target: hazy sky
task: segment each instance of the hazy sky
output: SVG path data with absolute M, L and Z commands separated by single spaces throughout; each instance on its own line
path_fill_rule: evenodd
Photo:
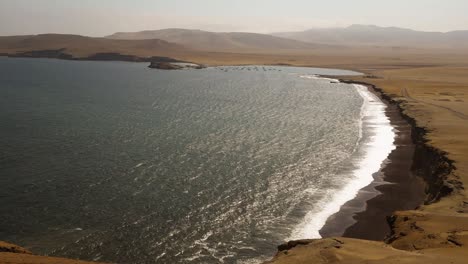
M 315 27 L 328 27 L 347 26 L 353 24 L 374 24 L 382 26 L 394 26 L 431 31 L 446 31 L 462 29 L 468 29 L 468 0 L 326 0 L 320 1 L 308 0 L 113 0 L 0 0 L 0 35 L 34 34 L 41 33 L 68 33 L 95 36 L 103 36 L 119 31 L 134 31 L 174 27 L 193 28 L 216 31 L 228 31 L 269 32 L 303 30 Z

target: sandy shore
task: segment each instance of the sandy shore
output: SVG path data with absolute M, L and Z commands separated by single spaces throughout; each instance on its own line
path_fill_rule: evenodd
M 382 100 L 387 106 L 386 113 L 396 134 L 395 143 L 396 149 L 392 151 L 380 171 L 374 173 L 374 182 L 368 186 L 360 190 L 356 198 L 348 202 L 342 206 L 339 212 L 329 218 L 326 224 L 320 231 L 322 237 L 327 237 L 340 236 L 381 241 L 391 232 L 387 219 L 395 210 L 409 210 L 414 209 L 423 203 L 425 198 L 425 184 L 421 177 L 414 175 L 411 170 L 415 148 L 412 138 L 412 127 L 403 117 L 399 109 L 394 105 L 383 99 L 380 93 L 375 90 L 373 86 L 367 85 L 368 89 Z
M 411 137 L 414 144 L 410 174 L 404 173 L 409 165 L 404 155 L 411 156 L 411 147 L 406 144 L 409 133 L 405 133 L 405 128 L 399 134 L 400 154 L 392 153 L 394 164 L 401 166 L 387 166 L 383 171 L 387 173 L 386 180 L 397 182 L 396 186 L 390 185 L 382 185 L 375 188 L 384 193 L 366 202 L 367 210 L 355 216 L 357 223 L 346 230 L 345 236 L 381 240 L 375 241 L 339 237 L 293 242 L 282 245 L 278 253 L 270 263 L 466 263 L 468 252 L 465 247 L 468 243 L 468 202 L 464 185 L 467 181 L 468 141 L 468 105 L 466 105 L 468 84 L 467 67 L 401 67 L 397 69 L 390 67 L 386 69 L 376 69 L 366 70 L 361 67 L 354 68 L 366 72 L 366 76 L 349 78 L 354 81 L 369 83 L 377 86 L 376 90 L 392 105 L 411 126 Z M 404 210 L 404 206 L 412 207 L 398 196 L 406 196 L 415 187 L 420 188 L 419 184 L 404 186 L 415 175 L 423 179 L 426 195 L 423 203 L 415 210 Z M 385 214 L 382 209 L 389 212 L 388 223 L 390 233 L 384 240 L 380 239 L 385 228 L 374 224 L 373 217 L 382 219 L 381 215 Z M 403 206 L 394 212 L 386 206 Z M 414 204 L 417 200 L 410 201 Z

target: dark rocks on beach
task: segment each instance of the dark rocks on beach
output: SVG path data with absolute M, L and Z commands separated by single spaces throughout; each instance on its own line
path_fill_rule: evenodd
M 180 66 L 167 62 L 151 62 L 149 66 L 147 67 L 155 69 L 170 70 L 178 70 L 183 68 L 184 67 Z
M 65 53 L 65 49 L 63 47 L 62 49 L 46 50 L 36 50 L 12 54 L 8 54 L 8 56 L 13 57 L 19 57 L 38 58 L 50 58 L 65 59 L 69 60 L 73 59 L 73 56 L 69 54 Z
M 190 69 L 201 69 L 206 68 L 204 67 L 206 66 L 197 64 L 189 63 L 182 63 L 178 64 L 165 61 L 152 61 L 148 67 L 151 68 L 155 69 L 170 70 Z
M 300 240 L 290 241 L 286 243 L 282 244 L 277 247 L 279 252 L 289 250 L 299 245 L 307 245 L 316 240 L 310 239 L 302 239 L 304 240 Z
M 32 254 L 31 252 L 19 246 L 2 241 L 0 241 L 0 252 L 14 253 L 27 254 Z
M 108 52 L 110 53 L 97 53 L 89 56 L 85 58 L 86 60 L 105 61 L 123 61 L 140 62 L 144 61 L 144 59 L 137 56 L 121 54 L 119 53 Z
M 185 61 L 178 60 L 170 57 L 156 56 L 152 56 L 154 57 L 150 57 L 149 60 L 151 62 L 161 62 L 176 63 L 181 62 L 179 63 L 184 63 Z
M 119 61 L 142 62 L 167 63 L 187 63 L 184 61 L 179 60 L 169 57 L 159 56 L 145 57 L 141 57 L 134 55 L 122 54 L 115 52 L 104 52 L 92 54 L 88 56 L 84 57 L 74 57 L 70 54 L 66 53 L 66 49 L 64 47 L 59 49 L 41 50 L 35 50 L 22 52 L 12 53 L 0 53 L 0 56 L 16 57 L 37 58 L 48 58 L 70 60 L 79 60 L 102 61 Z M 200 65 L 196 65 L 202 68 L 204 67 Z

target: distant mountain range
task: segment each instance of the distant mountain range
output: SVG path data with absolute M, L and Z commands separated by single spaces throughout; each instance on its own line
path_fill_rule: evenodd
M 73 58 L 85 58 L 106 60 L 106 56 L 110 53 L 130 55 L 140 57 L 146 57 L 176 54 L 186 52 L 188 48 L 159 39 L 137 40 L 115 40 L 104 38 L 95 38 L 76 35 L 58 34 L 41 34 L 39 35 L 12 36 L 0 37 L 0 54 L 17 55 L 27 57 L 55 57 L 68 59 Z M 138 60 L 138 58 L 133 58 L 129 57 L 121 60 Z
M 218 33 L 199 30 L 177 29 L 164 29 L 160 30 L 152 30 L 136 32 L 119 32 L 106 37 L 110 39 L 140 40 L 149 39 L 160 39 L 194 49 L 208 51 L 251 51 L 296 50 L 305 50 L 312 49 L 324 46 L 270 35 L 266 34 L 248 33 L 235 32 L 227 33 Z
M 345 28 L 333 28 L 313 29 L 297 32 L 291 32 L 273 33 L 272 35 L 285 38 L 293 39 L 301 41 L 324 44 L 345 45 L 356 45 L 360 46 L 365 45 L 388 46 L 409 47 L 418 47 L 451 48 L 468 47 L 468 30 L 462 31 L 454 31 L 445 33 L 439 32 L 426 32 L 394 27 L 382 27 L 371 25 L 353 25 Z
M 383 27 L 363 25 L 353 25 L 345 28 L 312 29 L 300 32 L 288 32 L 268 34 L 246 33 L 237 32 L 227 33 L 221 33 L 198 30 L 178 29 L 169 29 L 132 32 L 119 32 L 106 37 L 98 38 L 64 34 L 47 34 L 20 36 L 10 36 L 0 37 L 0 55 L 28 57 L 41 57 L 73 59 L 118 60 L 143 61 L 151 61 L 151 57 L 192 58 L 199 60 L 211 56 L 219 56 L 222 52 L 225 59 L 238 58 L 240 53 L 249 54 L 262 54 L 292 56 L 312 56 L 345 54 L 356 56 L 372 53 L 376 56 L 391 55 L 396 57 L 406 54 L 427 53 L 429 49 L 437 48 L 446 53 L 452 53 L 454 49 L 468 53 L 468 31 L 456 31 L 444 33 L 438 32 L 425 32 L 393 27 Z M 279 62 L 288 61 L 294 61 L 294 59 L 283 59 Z
M 119 32 L 106 37 L 110 39 L 142 40 L 147 39 L 159 39 L 200 50 L 219 51 L 262 50 L 305 50 L 330 46 L 371 46 L 425 48 L 461 48 L 468 47 L 468 31 L 454 31 L 445 33 L 439 32 L 426 32 L 394 27 L 382 27 L 371 25 L 353 25 L 345 28 L 331 28 L 313 29 L 297 32 L 286 32 L 267 34 L 245 33 L 236 32 L 226 33 L 218 33 L 199 30 L 173 29 L 152 30 L 136 32 Z

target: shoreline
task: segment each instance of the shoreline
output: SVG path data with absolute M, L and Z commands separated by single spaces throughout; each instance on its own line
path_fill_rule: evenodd
M 415 150 L 411 167 L 411 172 L 415 175 L 423 180 L 425 184 L 425 198 L 423 202 L 420 206 L 428 205 L 436 203 L 442 199 L 458 190 L 463 189 L 461 181 L 448 180 L 448 176 L 457 168 L 454 166 L 455 161 L 448 158 L 448 153 L 431 145 L 427 137 L 429 131 L 426 127 L 418 126 L 416 119 L 406 114 L 405 109 L 402 105 L 402 101 L 397 101 L 381 89 L 372 84 L 358 81 L 340 79 L 340 82 L 358 84 L 367 86 L 381 97 L 383 101 L 394 107 L 400 116 L 410 125 L 411 131 L 411 140 L 415 146 Z M 391 226 L 391 221 L 388 222 Z
M 447 153 L 429 143 L 426 138 L 428 131 L 425 127 L 418 126 L 415 118 L 409 116 L 404 113 L 405 109 L 401 102 L 394 99 L 387 93 L 371 84 L 362 82 L 347 80 L 340 80 L 340 82 L 365 85 L 372 91 L 378 95 L 387 106 L 392 108 L 393 114 L 398 115 L 409 126 L 398 133 L 398 137 L 404 146 L 409 139 L 414 146 L 414 151 L 410 159 L 410 167 L 408 171 L 413 176 L 422 180 L 425 188 L 424 199 L 418 206 L 435 203 L 454 192 L 461 186 L 461 183 L 447 182 L 447 176 L 455 169 L 454 162 L 447 157 Z M 348 237 L 353 237 L 353 232 L 358 235 L 354 237 L 369 239 L 362 236 L 362 231 L 352 230 L 354 225 L 361 225 L 367 235 L 373 232 L 369 228 L 369 222 L 375 224 L 369 218 L 373 209 L 367 210 L 373 206 L 375 211 L 380 204 L 377 198 L 385 194 L 380 194 L 364 202 L 365 209 L 362 214 L 361 218 L 352 226 L 346 229 L 344 235 Z M 391 231 L 385 239 L 377 239 L 381 242 L 384 241 L 389 244 L 403 236 L 401 232 L 397 232 L 402 224 L 398 222 L 403 218 L 399 213 L 394 216 L 391 212 L 385 222 L 388 231 Z M 303 245 L 312 244 L 317 240 L 300 243 L 293 243 L 293 246 L 282 246 L 279 251 L 288 250 L 299 244 Z M 387 187 L 394 186 L 392 185 L 383 185 L 373 186 L 381 192 L 385 192 Z M 383 171 L 393 163 L 398 162 L 398 157 L 394 158 L 390 157 L 391 162 L 382 168 Z M 399 190 L 397 187 L 392 194 L 399 194 Z M 422 208 L 417 208 L 415 212 L 423 212 Z M 380 179 L 381 175 L 375 175 L 375 179 Z M 351 240 L 343 239 L 347 243 Z M 400 122 L 395 119 L 391 122 Z M 409 214 L 410 222 L 412 216 Z
M 467 211 L 462 209 L 468 202 L 464 202 L 458 207 L 454 206 L 441 212 L 454 199 L 458 200 L 464 189 L 462 180 L 456 175 L 455 160 L 449 159 L 449 153 L 437 147 L 428 139 L 432 131 L 425 125 L 418 124 L 419 118 L 414 117 L 407 110 L 406 100 L 402 100 L 385 90 L 373 84 L 366 82 L 365 78 L 346 77 L 349 79 L 333 76 L 343 83 L 364 85 L 379 95 L 386 104 L 392 107 L 395 111 L 409 126 L 411 134 L 407 134 L 405 138 L 414 144 L 414 150 L 409 171 L 417 178 L 422 179 L 424 186 L 424 199 L 414 210 L 405 210 L 401 209 L 390 213 L 386 218 L 386 222 L 388 233 L 384 239 L 370 240 L 364 236 L 373 234 L 369 227 L 375 223 L 368 217 L 366 225 L 364 218 L 369 216 L 378 205 L 377 200 L 371 199 L 366 205 L 370 209 L 364 211 L 364 216 L 360 220 L 360 233 L 355 233 L 358 229 L 348 228 L 345 232 L 347 236 L 340 237 L 336 236 L 319 239 L 307 239 L 291 241 L 278 246 L 277 254 L 270 260 L 264 263 L 274 264 L 293 263 L 329 263 L 330 261 L 338 263 L 366 263 L 373 260 L 384 263 L 434 263 L 434 261 L 446 263 L 466 263 L 465 233 L 466 219 L 463 214 Z M 350 238 L 349 236 L 357 234 L 359 238 Z M 400 195 L 397 187 L 395 195 Z M 367 254 L 373 254 L 372 258 Z
M 412 173 L 413 158 L 415 151 L 415 145 L 412 139 L 412 127 L 403 117 L 397 107 L 386 100 L 372 85 L 344 81 L 338 78 L 341 83 L 346 83 L 365 86 L 369 92 L 377 96 L 386 107 L 385 114 L 390 122 L 395 134 L 394 144 L 395 148 L 382 163 L 379 170 L 373 173 L 373 181 L 359 191 L 355 198 L 346 202 L 340 209 L 340 211 L 330 216 L 320 231 L 323 238 L 339 236 L 379 241 L 383 240 L 392 232 L 386 218 L 398 210 L 412 210 L 423 204 L 425 197 L 425 184 L 421 178 Z
M 383 178 L 382 168 L 387 168 L 389 156 L 396 154 L 397 160 L 401 153 L 398 140 L 400 136 L 397 130 L 397 125 L 395 121 L 395 115 L 388 113 L 396 111 L 389 111 L 389 105 L 377 94 L 366 86 L 359 84 L 350 84 L 350 89 L 355 89 L 363 100 L 361 108 L 360 135 L 350 160 L 351 169 L 348 173 L 354 176 L 342 184 L 342 188 L 336 191 L 321 211 L 311 216 L 307 214 L 305 218 L 306 224 L 301 224 L 301 229 L 309 230 L 307 222 L 317 226 L 316 235 L 301 236 L 297 235 L 296 227 L 290 239 L 315 238 L 320 238 L 336 236 L 341 236 L 357 222 L 354 218 L 354 214 L 366 212 L 366 202 L 380 194 L 376 187 L 387 183 Z M 380 220 L 379 233 L 386 233 L 380 238 L 383 239 L 389 228 L 385 218 L 392 212 L 382 215 Z M 337 77 L 325 77 L 321 75 L 315 75 L 314 79 L 320 79 L 336 83 L 341 83 Z M 375 222 L 375 210 L 371 215 L 362 219 Z M 359 237 L 362 232 L 358 231 L 352 237 Z M 375 229 L 364 234 L 376 234 Z M 388 208 L 395 208 L 394 205 Z

